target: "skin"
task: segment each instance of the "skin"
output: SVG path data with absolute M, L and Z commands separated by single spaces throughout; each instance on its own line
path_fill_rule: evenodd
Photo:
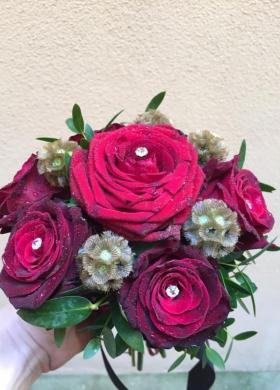
M 78 353 L 81 352 L 92 336 L 88 333 L 79 333 L 77 327 L 73 327 L 67 330 L 64 342 L 61 348 L 57 348 L 54 342 L 53 332 L 40 328 L 35 327 L 25 322 L 16 314 L 16 311 L 10 304 L 0 310 L 1 327 L 0 328 L 0 375 L 2 383 L 1 390 L 25 390 L 29 389 L 32 383 L 43 373 L 55 370 L 63 365 Z

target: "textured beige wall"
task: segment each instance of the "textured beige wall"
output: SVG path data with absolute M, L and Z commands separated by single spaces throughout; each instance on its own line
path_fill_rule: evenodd
M 248 143 L 247 166 L 251 167 L 262 180 L 280 187 L 279 167 L 280 77 L 280 8 L 279 1 L 226 0 L 206 1 L 166 0 L 91 0 L 35 0 L 0 0 L 0 134 L 1 140 L 0 169 L 0 185 L 4 185 L 27 156 L 40 145 L 33 138 L 40 136 L 67 136 L 67 130 L 63 123 L 75 101 L 80 104 L 87 119 L 94 127 L 100 126 L 121 108 L 126 108 L 125 119 L 133 118 L 154 94 L 165 88 L 169 93 L 161 109 L 171 117 L 178 127 L 188 130 L 197 130 L 207 127 L 222 135 L 230 146 L 232 152 L 237 152 L 242 138 L 246 138 Z M 280 275 L 279 254 L 267 254 L 250 271 L 259 286 L 257 297 L 258 312 L 256 320 L 239 311 L 237 330 L 257 329 L 260 336 L 235 346 L 228 368 L 246 370 L 280 369 L 280 314 L 279 310 L 280 292 L 279 281 Z M 62 370 L 99 370 L 101 366 L 99 358 L 81 366 L 79 357 Z M 280 222 L 279 193 L 267 196 L 270 208 Z M 160 370 L 163 366 L 160 360 L 149 364 L 149 370 Z M 123 360 L 115 363 L 119 370 L 126 371 Z M 3 250 L 5 238 L 1 237 L 0 245 Z M 280 228 L 277 222 L 272 237 Z

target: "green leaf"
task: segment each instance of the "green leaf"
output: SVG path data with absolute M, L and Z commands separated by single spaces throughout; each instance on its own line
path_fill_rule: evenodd
M 259 183 L 260 187 L 263 192 L 268 192 L 270 193 L 276 190 L 273 186 L 260 182 Z
M 151 242 L 131 242 L 131 247 L 136 256 L 136 258 L 143 252 L 153 248 L 156 244 L 157 243 Z
M 57 138 L 43 137 L 38 137 L 40 138 L 36 138 L 36 140 L 47 142 L 51 143 L 58 140 Z
M 194 347 L 189 347 L 187 348 L 187 352 L 190 356 L 191 360 L 192 359 L 197 356 L 198 353 L 200 349 L 200 347 L 196 346 L 192 346 Z
M 105 129 L 109 128 L 114 122 L 119 115 L 124 112 L 124 109 L 121 110 L 111 118 L 109 122 L 108 122 L 104 128 Z
M 218 352 L 211 348 L 207 346 L 206 347 L 206 356 L 207 358 L 211 363 L 219 368 L 224 369 L 225 367 L 223 358 L 222 358 Z
M 233 318 L 227 318 L 225 321 L 223 326 L 226 327 L 228 327 L 232 325 L 235 321 L 235 319 Z
M 77 207 L 78 205 L 75 200 L 74 198 L 70 198 L 70 200 L 66 203 L 68 207 L 71 207 L 69 208 L 73 207 Z
M 104 327 L 103 331 L 102 332 L 104 344 L 109 355 L 110 356 L 113 358 L 117 357 L 116 356 L 116 345 L 114 336 L 112 332 L 108 327 Z
M 145 110 L 145 112 L 149 111 L 150 110 L 155 110 L 159 107 L 163 100 L 165 96 L 166 92 L 164 91 L 161 92 L 152 98 L 152 99 L 147 106 Z
M 94 338 L 90 340 L 86 346 L 83 353 L 83 358 L 86 359 L 92 358 L 99 350 L 100 348 L 100 340 L 96 338 Z
M 122 354 L 127 350 L 128 346 L 119 335 L 118 333 L 115 338 L 116 350 L 116 357 L 120 356 Z
M 246 296 L 250 295 L 250 291 L 246 288 L 230 279 L 225 279 L 226 286 L 229 287 L 236 292 L 239 292 L 245 294 L 245 296 Z
M 77 295 L 83 293 L 85 291 L 87 291 L 87 289 L 84 285 L 78 287 L 65 291 L 64 292 L 59 294 L 58 297 L 62 297 L 66 296 Z
M 69 176 L 69 171 L 71 159 L 71 155 L 67 152 L 65 152 L 64 156 L 65 170 L 65 174 L 68 179 Z
M 226 363 L 229 357 L 232 350 L 233 344 L 233 338 L 231 341 L 226 355 L 224 361 Z
M 75 128 L 74 123 L 72 118 L 68 118 L 65 122 L 67 126 L 71 131 L 75 133 L 79 133 L 79 131 Z
M 112 318 L 115 326 L 120 336 L 127 345 L 136 350 L 139 352 L 144 353 L 144 346 L 143 337 L 141 333 L 137 330 L 131 327 L 129 323 L 124 317 L 121 312 L 120 309 L 118 302 L 114 299 L 112 306 L 111 304 L 112 312 Z
M 237 300 L 240 305 L 247 314 L 250 314 L 250 312 L 246 305 L 241 298 L 238 297 Z
M 185 352 L 179 356 L 173 363 L 169 368 L 168 371 L 169 372 L 173 371 L 175 369 L 183 362 L 186 357 L 186 352 Z
M 255 254 L 252 256 L 251 256 L 244 261 L 243 260 L 242 265 L 244 265 L 254 261 L 254 260 L 260 256 L 267 250 L 269 250 L 269 249 L 274 242 L 275 242 L 276 238 L 276 236 L 274 239 L 263 248 Z
M 80 107 L 78 106 L 80 105 L 76 104 L 73 106 L 72 113 L 72 117 L 74 126 L 78 133 L 83 133 L 84 129 L 84 122 Z
M 213 340 L 217 342 L 221 347 L 224 347 L 227 341 L 227 333 L 224 328 L 221 328 L 216 334 L 213 338 Z
M 253 311 L 254 315 L 256 315 L 256 306 L 254 297 L 254 293 L 257 289 L 257 287 L 246 274 L 240 271 L 240 272 L 235 275 L 235 278 L 239 281 L 242 286 L 246 288 L 250 291 L 250 295 L 252 303 Z
M 240 261 L 244 258 L 242 257 L 246 258 L 243 255 L 244 252 L 242 251 L 236 251 L 238 252 L 233 252 L 225 256 L 218 259 L 219 264 L 220 262 L 225 263 L 229 263 L 234 262 L 234 260 Z
M 275 244 L 271 244 L 267 249 L 267 251 L 275 252 L 276 251 L 280 251 L 280 247 Z
M 86 140 L 89 141 L 93 138 L 94 133 L 90 125 L 88 124 L 86 124 L 85 127 L 84 131 L 84 135 Z
M 56 298 L 46 301 L 42 306 L 35 310 L 21 309 L 17 312 L 20 317 L 27 322 L 38 327 L 49 328 L 66 328 L 78 324 L 90 316 L 92 309 L 92 302 L 85 298 L 78 296 L 69 296 L 65 297 Z
M 89 147 L 89 141 L 88 141 L 85 139 L 81 139 L 80 144 L 80 146 L 84 149 L 88 149 Z
M 250 338 L 256 335 L 258 333 L 255 331 L 245 331 L 247 332 L 243 332 L 233 337 L 234 339 L 239 341 L 241 340 L 245 340 Z
M 54 329 L 54 338 L 56 346 L 59 348 L 62 346 L 65 338 L 66 333 L 66 329 L 64 328 L 58 328 Z
M 101 314 L 98 314 L 98 316 L 94 321 L 94 323 L 85 327 L 81 329 L 79 329 L 79 332 L 88 332 L 98 330 L 100 330 L 100 335 L 102 332 L 102 330 L 106 324 L 107 326 L 110 321 L 111 314 L 109 311 Z
M 245 138 L 242 142 L 239 153 L 238 167 L 241 169 L 243 166 L 245 161 L 246 151 L 246 143 Z

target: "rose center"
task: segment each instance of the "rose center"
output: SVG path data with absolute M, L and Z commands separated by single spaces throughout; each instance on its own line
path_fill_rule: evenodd
M 144 157 L 148 155 L 148 149 L 146 147 L 140 146 L 142 147 L 137 147 L 135 151 L 135 154 L 139 157 Z
M 31 245 L 33 250 L 38 250 L 42 245 L 42 239 L 39 237 L 33 240 Z
M 180 292 L 179 288 L 175 285 L 170 285 L 165 289 L 167 290 L 165 290 L 168 297 L 173 298 L 177 297 L 178 296 Z

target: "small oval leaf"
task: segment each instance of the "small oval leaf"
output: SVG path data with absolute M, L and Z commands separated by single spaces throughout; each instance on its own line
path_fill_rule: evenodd
M 165 96 L 166 92 L 164 91 L 162 91 L 151 99 L 151 100 L 147 106 L 145 110 L 145 112 L 149 111 L 150 110 L 155 110 L 159 107 L 163 100 Z
M 104 327 L 103 331 L 102 332 L 104 344 L 109 355 L 113 358 L 117 357 L 116 356 L 116 345 L 114 336 L 112 332 L 108 327 Z
M 213 349 L 207 346 L 206 349 L 206 356 L 207 358 L 211 363 L 219 368 L 224 369 L 225 367 L 223 358 L 220 356 L 218 352 L 217 352 Z
M 240 169 L 243 167 L 245 161 L 246 151 L 246 142 L 245 138 L 242 142 L 239 153 L 239 159 L 237 164 Z
M 76 104 L 73 106 L 72 113 L 72 117 L 74 126 L 78 133 L 82 133 L 84 130 L 84 122 L 80 107 L 78 106 L 80 105 Z
M 239 341 L 248 339 L 256 335 L 258 333 L 255 331 L 245 331 L 247 332 L 243 332 L 233 337 L 234 339 Z
M 170 372 L 177 368 L 184 360 L 186 356 L 186 352 L 185 352 L 177 358 L 170 367 L 169 366 L 168 372 Z
M 54 338 L 56 346 L 59 348 L 62 346 L 65 338 L 66 333 L 66 329 L 64 328 L 58 328 L 54 329 Z
M 95 338 L 94 338 L 90 340 L 86 346 L 83 353 L 83 358 L 85 359 L 89 359 L 93 357 L 100 349 L 100 340 Z

